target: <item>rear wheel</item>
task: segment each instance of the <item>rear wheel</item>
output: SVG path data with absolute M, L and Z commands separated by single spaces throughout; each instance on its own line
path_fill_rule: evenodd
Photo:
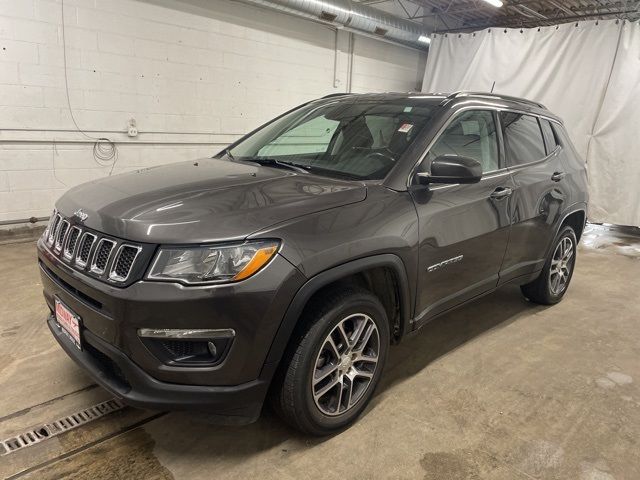
M 303 432 L 316 435 L 328 435 L 353 423 L 369 402 L 379 381 L 389 345 L 389 328 L 386 313 L 378 299 L 367 291 L 356 289 L 333 291 L 314 302 L 301 320 L 303 326 L 293 340 L 282 366 L 275 388 L 273 399 L 276 409 L 285 421 Z
M 554 304 L 560 301 L 566 292 L 573 274 L 575 264 L 577 249 L 577 242 L 575 233 L 572 227 L 566 226 L 561 229 L 555 241 L 553 249 L 539 277 L 532 282 L 521 287 L 523 294 L 530 300 L 536 303 L 549 305 Z

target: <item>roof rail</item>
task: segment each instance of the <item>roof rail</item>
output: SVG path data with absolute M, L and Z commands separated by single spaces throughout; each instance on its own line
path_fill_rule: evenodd
M 351 95 L 350 93 L 344 92 L 342 93 L 334 93 L 328 94 L 320 98 L 322 98 L 322 99 L 341 96 Z
M 449 94 L 447 98 L 450 99 L 462 97 L 473 96 L 487 97 L 491 98 L 500 99 L 522 103 L 528 104 L 537 107 L 547 110 L 546 106 L 541 103 L 518 97 L 497 94 L 486 92 L 460 91 Z

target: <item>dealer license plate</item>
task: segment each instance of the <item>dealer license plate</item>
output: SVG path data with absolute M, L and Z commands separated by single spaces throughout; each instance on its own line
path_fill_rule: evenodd
M 55 312 L 56 320 L 62 331 L 76 346 L 77 348 L 82 349 L 81 345 L 80 326 L 81 320 L 79 316 L 72 311 L 57 298 L 55 298 Z

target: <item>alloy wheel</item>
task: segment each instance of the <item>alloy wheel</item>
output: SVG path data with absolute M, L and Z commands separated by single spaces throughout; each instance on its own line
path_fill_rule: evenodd
M 569 237 L 564 237 L 558 244 L 554 252 L 549 273 L 549 288 L 552 294 L 559 295 L 563 293 L 567 286 L 573 264 L 574 252 L 574 241 Z
M 377 368 L 380 351 L 380 338 L 377 326 L 370 316 L 359 313 L 348 316 L 340 321 L 331 331 L 322 343 L 315 362 L 311 385 L 313 398 L 316 406 L 324 415 L 335 416 L 343 414 L 355 406 L 364 396 L 370 386 Z

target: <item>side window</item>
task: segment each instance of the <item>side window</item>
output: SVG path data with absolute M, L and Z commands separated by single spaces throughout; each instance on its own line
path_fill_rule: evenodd
M 318 116 L 293 128 L 279 136 L 271 142 L 261 148 L 258 152 L 258 156 L 284 156 L 294 154 L 318 154 L 326 152 L 335 131 L 339 125 L 339 121 L 327 119 L 323 116 Z
M 439 156 L 451 154 L 475 159 L 481 163 L 484 173 L 500 169 L 498 144 L 495 119 L 492 111 L 483 110 L 465 112 L 458 116 L 453 121 L 444 131 L 430 150 L 427 158 L 431 161 Z
M 541 124 L 545 142 L 547 147 L 547 154 L 552 153 L 559 145 L 555 133 L 551 124 L 548 120 L 540 119 Z
M 502 125 L 507 161 L 509 165 L 520 165 L 540 160 L 546 156 L 545 145 L 540 126 L 536 117 L 519 113 L 503 112 L 501 115 Z

